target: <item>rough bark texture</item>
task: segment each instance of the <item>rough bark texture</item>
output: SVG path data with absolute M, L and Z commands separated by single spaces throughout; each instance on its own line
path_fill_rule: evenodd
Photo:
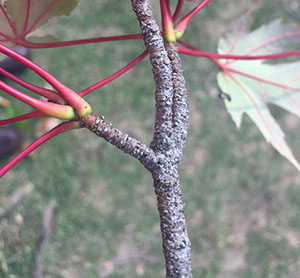
M 95 134 L 100 137 L 104 138 L 105 140 L 124 152 L 139 160 L 149 171 L 152 171 L 155 166 L 156 162 L 156 157 L 152 149 L 148 148 L 145 144 L 143 144 L 139 141 L 125 133 L 113 127 L 111 123 L 106 122 L 103 117 L 98 117 L 93 114 L 91 114 L 81 120 L 81 125 L 87 128 Z
M 154 78 L 156 84 L 155 101 L 155 122 L 153 142 L 151 144 L 151 148 L 155 151 L 161 150 L 162 151 L 172 146 L 172 107 L 173 93 L 172 70 L 170 61 L 167 52 L 165 48 L 163 39 L 161 36 L 160 30 L 153 17 L 149 3 L 145 1 L 132 1 L 133 8 L 137 15 L 142 33 L 144 41 L 149 52 Z
M 184 213 L 184 207 L 178 173 L 178 164 L 182 156 L 182 151 L 186 141 L 188 117 L 188 106 L 186 94 L 185 84 L 176 45 L 172 44 L 168 44 L 165 46 L 158 27 L 153 16 L 149 2 L 146 0 L 132 0 L 132 4 L 133 8 L 136 13 L 142 31 L 144 42 L 150 54 L 150 61 L 152 65 L 154 77 L 156 84 L 155 98 L 156 102 L 155 129 L 153 140 L 151 146 L 158 158 L 158 166 L 152 173 L 160 218 L 160 222 L 163 242 L 163 250 L 166 261 L 167 278 L 179 278 L 192 277 L 191 271 L 190 250 L 190 241 L 188 237 Z
M 173 111 L 173 116 L 172 120 L 175 144 L 174 147 L 177 152 L 177 156 L 174 157 L 175 161 L 179 163 L 182 157 L 182 152 L 186 142 L 188 126 L 189 113 L 186 86 L 185 80 L 183 76 L 183 71 L 181 67 L 181 63 L 179 55 L 177 50 L 177 46 L 173 43 L 174 44 L 167 44 L 166 48 L 168 52 L 168 56 L 171 62 L 172 72 L 172 78 L 174 89 L 172 109 Z
M 158 209 L 160 216 L 160 224 L 162 236 L 163 252 L 165 256 L 167 278 L 192 278 L 190 251 L 190 241 L 188 237 L 184 213 L 184 207 L 178 173 L 178 164 L 182 157 L 182 153 L 186 140 L 188 124 L 188 104 L 185 83 L 176 44 L 165 44 L 159 28 L 154 19 L 148 0 L 131 0 L 133 9 L 140 24 L 145 45 L 149 53 L 156 86 L 155 95 L 155 118 L 153 139 L 149 147 L 112 126 L 103 119 L 92 114 L 82 119 L 81 124 L 119 149 L 137 159 L 150 171 L 153 177 Z

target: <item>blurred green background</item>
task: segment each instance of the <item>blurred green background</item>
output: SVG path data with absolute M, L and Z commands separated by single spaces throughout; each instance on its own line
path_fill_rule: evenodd
M 76 130 L 60 136 L 48 142 L 6 175 L 0 182 L 0 207 L 5 205 L 8 196 L 22 186 L 29 184 L 34 186 L 33 192 L 0 223 L 0 278 L 30 278 L 37 241 L 40 235 L 43 211 L 49 202 L 54 199 L 57 203 L 54 233 L 43 257 L 45 276 L 58 278 L 139 277 L 155 278 L 164 276 L 164 263 L 161 247 L 158 212 L 150 174 L 136 161 L 86 130 Z M 250 120 L 245 116 L 241 129 L 237 130 L 218 96 L 216 81 L 217 68 L 207 60 L 181 56 L 189 93 L 190 111 L 189 136 L 180 169 L 187 222 L 192 245 L 192 260 L 194 277 L 217 278 L 300 278 L 300 233 L 300 198 L 299 173 L 266 142 Z M 102 115 L 115 126 L 147 143 L 151 141 L 153 129 L 154 107 L 154 84 L 148 57 L 138 66 L 114 82 L 90 94 L 87 99 L 96 114 Z M 32 59 L 74 90 L 79 91 L 106 77 L 139 55 L 144 49 L 142 41 L 124 41 L 99 44 L 32 51 Z M 183 39 L 208 51 L 216 51 L 218 39 L 234 28 L 238 19 L 250 10 L 253 29 L 281 16 L 287 22 L 298 19 L 295 8 L 299 1 L 267 0 L 214 0 L 191 23 Z M 105 0 L 82 0 L 70 17 L 64 17 L 50 23 L 47 30 L 62 40 L 123 34 L 138 33 L 139 27 L 129 1 Z M 273 106 L 272 112 L 287 134 L 287 140 L 299 160 L 300 155 L 298 131 L 299 119 Z M 22 131 L 23 140 L 35 139 L 38 121 L 32 119 Z M 20 77 L 42 86 L 46 83 L 27 70 Z M 157 0 L 152 2 L 157 19 L 159 14 Z M 186 2 L 185 11 L 191 10 L 193 3 Z M 21 106 L 17 101 L 12 101 L 14 105 Z

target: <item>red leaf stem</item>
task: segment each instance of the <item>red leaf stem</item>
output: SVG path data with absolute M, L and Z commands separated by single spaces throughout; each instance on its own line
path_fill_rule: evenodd
M 6 34 L 0 32 L 0 36 L 6 39 L 2 41 L 6 42 L 9 41 L 13 41 L 16 39 L 9 37 L 11 36 L 7 36 Z
M 286 38 L 291 37 L 295 37 L 300 35 L 300 29 L 299 31 L 289 32 L 284 33 L 274 37 L 258 45 L 254 48 L 250 49 L 249 51 L 245 53 L 245 55 L 249 55 L 258 50 L 276 41 Z
M 54 87 L 58 87 L 60 88 L 63 84 L 60 82 L 53 76 L 45 70 L 25 57 L 13 50 L 7 47 L 2 44 L 0 44 L 0 52 L 16 60 L 21 63 L 35 72 L 47 81 Z
M 292 32 L 287 32 L 276 36 L 262 43 L 251 49 L 245 53 L 243 54 L 248 56 L 254 52 L 259 50 L 260 49 L 269 45 L 270 44 L 285 38 L 291 37 L 295 37 L 300 35 L 300 31 L 296 31 Z M 232 61 L 228 60 L 227 62 L 226 60 L 226 65 L 228 65 L 234 63 L 234 61 Z M 237 37 L 236 40 L 238 42 L 240 38 L 241 37 Z M 231 51 L 230 54 L 232 53 Z
M 28 24 L 30 13 L 31 4 L 31 0 L 27 0 L 27 4 L 26 13 L 25 20 L 22 32 L 22 37 L 25 37 L 26 35 L 26 30 L 28 26 Z
M 184 0 L 178 0 L 176 8 L 172 18 L 173 18 L 174 23 L 178 18 L 182 9 L 184 2 Z
M 25 57 L 0 43 L 0 51 L 6 55 L 18 61 L 26 66 L 35 72 L 43 78 L 52 85 L 77 112 L 78 112 L 79 116 L 84 116 L 91 111 L 90 105 L 76 93 L 72 90 L 63 84 L 59 81 L 53 76 L 45 70 Z
M 49 100 L 51 100 L 60 104 L 64 104 L 65 102 L 64 100 L 57 92 L 44 88 L 34 85 L 23 80 L 14 75 L 0 67 L 0 73 L 23 87 L 35 93 L 48 99 Z
M 32 112 L 15 117 L 7 119 L 1 120 L 0 121 L 0 126 L 13 123 L 18 122 L 25 120 L 36 118 L 48 117 L 47 116 L 47 115 L 39 111 L 35 111 L 33 112 Z
M 188 23 L 196 14 L 208 4 L 211 0 L 203 0 L 202 2 L 197 5 L 194 9 L 181 19 L 177 25 L 176 26 L 175 31 L 180 32 L 182 35 L 185 30 Z
M 180 40 L 178 40 L 178 44 L 179 43 L 192 50 L 198 51 L 202 51 L 201 50 L 191 45 L 184 41 Z M 213 62 L 219 67 L 222 69 L 223 69 L 223 65 L 215 58 L 208 58 Z
M 57 3 L 57 2 L 61 0 L 54 0 L 48 7 L 44 12 L 44 13 L 39 16 L 37 20 L 33 23 L 29 30 L 26 31 L 26 35 L 32 32 L 40 22 L 48 13 Z
M 69 121 L 70 122 L 65 122 L 60 124 L 45 134 L 35 141 L 16 156 L 0 169 L 0 179 L 4 175 L 24 158 L 41 145 L 50 139 L 56 136 L 72 129 L 79 128 L 79 122 Z
M 101 81 L 85 89 L 78 94 L 82 97 L 99 88 L 111 82 L 132 68 L 136 65 L 146 57 L 148 53 L 148 51 L 146 50 L 132 61 L 128 64 L 113 74 Z
M 227 73 L 229 72 L 238 74 L 255 80 L 259 82 L 261 82 L 269 84 L 274 86 L 279 87 L 285 90 L 287 90 L 300 91 L 300 88 L 290 86 L 286 84 L 282 84 L 274 81 L 263 78 L 240 71 L 226 66 L 226 67 L 224 66 L 223 70 Z
M 134 40 L 141 39 L 143 35 L 139 34 L 133 34 L 129 35 L 113 36 L 94 38 L 65 41 L 46 43 L 37 43 L 25 41 L 18 41 L 19 44 L 25 47 L 30 48 L 51 48 L 67 46 L 79 45 L 84 44 L 97 43 L 114 41 L 127 40 Z
M 273 54 L 265 55 L 250 56 L 246 55 L 238 55 L 224 54 L 220 54 L 208 52 L 206 52 L 198 50 L 187 49 L 180 47 L 178 47 L 178 49 L 179 53 L 186 54 L 186 55 L 204 57 L 208 58 L 223 59 L 245 60 L 253 60 L 276 59 L 300 55 L 300 50 L 291 51 Z
M 170 8 L 169 0 L 160 0 L 160 4 L 162 23 L 163 35 L 167 42 L 174 42 L 176 41 L 175 34 L 173 27 L 173 21 L 171 13 Z
M 12 87 L 2 81 L 0 81 L 0 89 L 1 89 L 10 95 L 16 98 L 34 108 L 50 116 L 63 119 L 73 119 L 75 116 L 74 112 L 71 106 L 66 105 L 62 105 L 45 101 L 39 100 L 32 97 L 23 93 Z
M 171 11 L 170 4 L 170 0 L 165 0 L 166 4 L 167 12 L 170 17 L 171 15 Z
M 1 1 L 0 3 L 0 9 L 1 11 L 4 15 L 14 34 L 17 37 L 18 36 L 17 31 L 15 25 L 11 20 L 7 14 L 4 8 L 3 7 Z

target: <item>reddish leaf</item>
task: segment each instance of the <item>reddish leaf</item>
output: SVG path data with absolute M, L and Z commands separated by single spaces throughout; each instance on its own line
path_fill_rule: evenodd
M 255 123 L 267 141 L 284 156 L 300 171 L 300 165 L 296 160 L 284 139 L 284 134 L 280 127 L 269 111 L 268 103 L 273 103 L 300 117 L 300 62 L 276 64 L 267 64 L 265 60 L 247 61 L 243 60 L 222 60 L 220 65 L 223 70 L 218 76 L 218 83 L 221 89 L 230 96 L 231 100 L 225 99 L 225 104 L 235 123 L 239 127 L 244 113 L 248 115 Z M 283 25 L 279 19 L 269 24 L 265 25 L 250 33 L 245 33 L 242 28 L 236 32 L 219 41 L 219 47 L 218 51 L 220 54 L 251 55 L 262 55 L 283 52 L 286 47 L 300 41 L 300 31 L 299 27 L 292 25 Z
M 72 10 L 77 6 L 79 0 L 2 0 L 0 4 L 0 42 L 12 48 L 16 45 L 23 41 L 30 40 L 28 37 L 29 34 L 48 22 L 52 18 L 64 15 L 69 15 Z
M 63 15 L 69 15 L 72 10 L 77 6 L 79 0 L 14 0 L 6 0 L 5 7 L 13 22 L 15 23 L 18 34 L 26 35 L 31 32 L 32 32 L 46 23 L 51 18 Z

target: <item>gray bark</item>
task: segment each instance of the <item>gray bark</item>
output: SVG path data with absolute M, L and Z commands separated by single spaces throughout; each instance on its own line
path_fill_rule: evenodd
M 160 224 L 162 236 L 163 253 L 165 257 L 166 273 L 166 278 L 192 278 L 190 251 L 190 241 L 188 236 L 184 214 L 184 206 L 178 172 L 178 164 L 182 157 L 182 153 L 186 140 L 189 114 L 186 88 L 176 44 L 165 44 L 159 28 L 154 19 L 148 0 L 131 0 L 133 9 L 140 24 L 145 46 L 149 52 L 150 60 L 156 86 L 155 95 L 155 118 L 153 139 L 149 147 L 119 130 L 113 127 L 101 118 L 94 115 L 90 115 L 80 121 L 82 125 L 126 153 L 139 160 L 152 174 L 160 218 Z

